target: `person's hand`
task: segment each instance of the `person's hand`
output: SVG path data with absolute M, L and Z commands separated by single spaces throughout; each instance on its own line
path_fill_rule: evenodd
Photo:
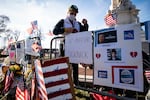
M 78 32 L 78 30 L 74 28 L 65 28 L 65 33 L 74 33 Z

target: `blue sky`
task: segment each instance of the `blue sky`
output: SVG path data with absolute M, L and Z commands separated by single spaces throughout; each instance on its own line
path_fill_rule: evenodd
M 11 21 L 10 25 L 10 28 L 20 30 L 22 35 L 23 34 L 26 33 L 26 29 L 30 27 L 30 22 L 34 20 L 38 20 L 39 27 L 41 28 L 42 33 L 45 33 L 49 31 L 49 30 L 53 30 L 54 25 L 61 19 L 66 17 L 67 10 L 70 5 L 74 4 L 78 6 L 79 10 L 79 12 L 77 16 L 77 20 L 80 21 L 84 18 L 88 19 L 89 26 L 89 30 L 95 30 L 105 28 L 106 26 L 104 22 L 104 17 L 109 8 L 111 1 L 112 0 L 0 0 L 0 15 L 5 15 L 9 17 Z M 140 19 L 140 22 L 144 22 L 145 21 L 150 20 L 150 16 L 149 12 L 150 6 L 150 0 L 131 0 L 134 5 L 136 5 L 136 9 L 140 9 L 139 15 Z

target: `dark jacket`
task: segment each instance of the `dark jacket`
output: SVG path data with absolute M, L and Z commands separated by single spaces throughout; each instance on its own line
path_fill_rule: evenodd
M 55 26 L 53 30 L 53 34 L 56 35 L 63 34 L 64 32 L 64 19 L 61 19 Z M 88 26 L 89 28 L 88 24 L 84 25 L 83 25 L 79 22 L 78 22 L 80 26 L 80 32 L 84 31 L 88 31 Z

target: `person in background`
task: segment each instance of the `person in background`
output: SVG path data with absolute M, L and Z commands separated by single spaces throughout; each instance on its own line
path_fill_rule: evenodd
M 59 35 L 60 34 L 65 36 L 71 33 L 75 33 L 84 31 L 88 31 L 88 29 L 89 27 L 86 19 L 83 19 L 82 24 L 78 21 L 77 21 L 76 17 L 78 13 L 78 7 L 75 5 L 71 5 L 68 9 L 67 15 L 65 19 L 62 19 L 59 21 L 58 22 L 55 26 L 53 30 L 53 34 L 55 35 Z M 73 70 L 73 76 L 74 84 L 77 85 L 78 83 L 78 64 L 74 64 L 74 63 L 72 64 Z M 64 56 L 64 53 L 61 55 Z
M 82 25 L 83 29 L 82 27 L 83 31 L 88 31 L 89 26 L 87 21 L 88 20 L 84 18 L 83 20 L 82 18 Z

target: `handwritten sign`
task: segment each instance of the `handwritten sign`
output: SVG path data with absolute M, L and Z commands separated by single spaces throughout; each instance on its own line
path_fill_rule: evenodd
M 93 63 L 92 50 L 92 32 L 91 32 L 85 31 L 87 32 L 81 32 L 73 34 L 70 34 L 65 37 L 65 56 L 69 57 L 71 63 L 80 63 L 91 64 Z

